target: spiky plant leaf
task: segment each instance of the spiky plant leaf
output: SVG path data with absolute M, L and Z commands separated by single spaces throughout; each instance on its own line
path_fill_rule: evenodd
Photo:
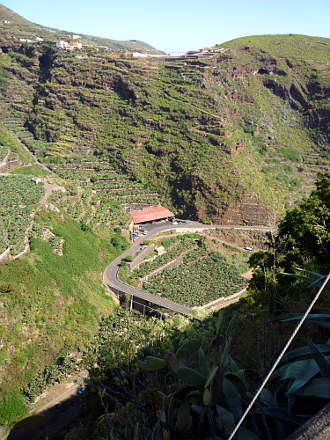
M 176 353 L 176 357 L 179 358 L 184 358 L 189 356 L 193 353 L 195 353 L 200 346 L 200 340 L 198 339 L 192 339 L 190 340 L 186 340 L 178 349 Z
M 281 380 L 294 379 L 305 377 L 308 377 L 307 381 L 314 376 L 319 372 L 319 367 L 314 359 L 305 359 L 289 363 L 279 368 L 275 371 L 271 377 L 272 380 L 277 379 Z
M 262 390 L 259 398 L 261 402 L 268 406 L 273 406 L 277 405 L 277 402 L 276 397 L 269 389 L 265 388 L 262 389 L 264 390 Z
M 209 386 L 212 382 L 216 375 L 219 369 L 219 367 L 217 366 L 213 366 L 213 367 L 209 375 L 205 384 L 205 388 Z
M 202 375 L 207 376 L 209 376 L 210 372 L 210 368 L 209 363 L 206 358 L 204 350 L 200 347 L 198 351 L 198 363 L 199 371 Z
M 299 358 L 308 356 L 309 357 L 313 356 L 312 355 L 310 349 L 308 346 L 305 346 L 292 350 L 284 355 L 282 359 L 281 364 L 287 363 Z M 317 347 L 321 352 L 325 354 L 329 354 L 330 352 L 330 344 L 317 344 Z
M 228 436 L 229 435 L 230 435 L 235 426 L 235 420 L 233 414 L 225 408 L 223 406 L 217 405 L 216 408 L 217 412 L 217 416 L 216 421 L 218 426 L 220 430 L 224 430 Z
M 307 338 L 307 343 L 312 353 L 314 358 L 317 363 L 319 368 L 322 375 L 322 376 L 327 377 L 330 379 L 330 363 L 329 358 L 324 355 L 318 348 L 316 344 L 311 340 Z
M 310 381 L 305 387 L 299 389 L 295 394 L 296 395 L 301 396 L 318 397 L 316 398 L 330 399 L 330 379 L 328 378 L 323 377 L 321 378 L 315 378 Z
M 183 366 L 178 369 L 178 375 L 179 377 L 184 383 L 196 386 L 197 387 L 204 387 L 206 380 L 208 379 L 197 371 L 188 367 Z
M 237 421 L 241 415 L 242 411 L 241 404 L 241 398 L 240 394 L 235 386 L 228 378 L 224 377 L 222 384 L 222 388 L 225 399 L 227 406 L 234 416 Z

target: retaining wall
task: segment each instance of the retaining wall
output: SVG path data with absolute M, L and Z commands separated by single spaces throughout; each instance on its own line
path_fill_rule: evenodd
M 149 274 L 142 278 L 142 281 L 146 281 L 151 277 L 155 276 L 159 273 L 166 269 L 171 268 L 178 266 L 182 263 L 182 258 L 178 258 L 176 259 L 171 261 L 160 267 L 149 273 Z
M 206 310 L 218 305 L 219 304 L 223 303 L 222 302 L 230 300 L 240 296 L 244 293 L 246 292 L 247 288 L 244 288 L 244 289 L 229 296 L 223 297 L 221 297 L 203 306 L 197 307 L 193 307 L 194 310 Z
M 10 257 L 10 248 L 7 248 L 0 256 L 0 262 L 5 260 Z

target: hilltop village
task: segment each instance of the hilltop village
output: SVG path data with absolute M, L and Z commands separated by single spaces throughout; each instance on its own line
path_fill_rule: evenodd
M 138 40 L 130 40 L 134 49 L 129 49 L 119 48 L 103 44 L 97 44 L 87 36 L 74 33 L 63 32 L 48 28 L 44 28 L 36 25 L 33 29 L 24 30 L 24 28 L 18 33 L 16 28 L 16 24 L 6 19 L 0 20 L 1 39 L 5 39 L 9 43 L 15 45 L 20 43 L 29 45 L 48 44 L 55 47 L 60 50 L 71 51 L 94 52 L 111 52 L 112 56 L 117 57 L 149 58 L 150 57 L 156 58 L 201 56 L 220 53 L 226 50 L 225 48 L 216 48 L 204 47 L 197 50 L 190 50 L 186 52 L 179 52 L 163 53 L 148 47 L 144 44 L 139 45 Z M 36 31 L 39 27 L 41 31 L 39 35 Z

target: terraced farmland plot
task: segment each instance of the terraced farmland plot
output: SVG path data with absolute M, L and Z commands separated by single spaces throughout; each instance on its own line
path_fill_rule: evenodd
M 24 176 L 0 176 L 0 253 L 5 251 L 9 246 L 11 255 L 15 255 L 24 250 L 25 242 L 26 232 L 32 220 L 31 215 L 37 207 L 37 204 L 45 192 L 43 184 L 37 184 L 29 178 Z
M 78 182 L 84 182 L 88 188 L 94 192 L 99 194 L 99 199 L 104 200 L 113 200 L 122 205 L 133 203 L 148 203 L 152 204 L 159 203 L 159 193 L 153 192 L 142 183 L 135 180 L 129 176 L 114 168 L 110 160 L 105 157 L 89 156 L 79 157 L 63 157 L 59 158 L 53 157 L 50 166 L 54 172 L 64 179 Z
M 211 253 L 206 256 L 198 258 L 197 261 L 184 263 L 177 267 L 165 270 L 160 274 L 152 278 L 148 281 L 144 282 L 143 287 L 149 292 L 165 297 L 179 303 L 192 307 L 204 305 L 221 297 L 226 297 L 235 293 L 245 287 L 246 282 L 239 274 L 235 267 L 228 264 L 224 258 L 218 253 Z
M 134 270 L 133 273 L 134 277 L 137 278 L 143 277 L 149 274 L 155 270 L 168 263 L 176 258 L 180 257 L 183 252 L 196 246 L 196 241 L 182 236 L 176 238 L 171 246 L 169 246 L 167 252 L 164 254 L 155 258 L 153 261 L 145 262 L 140 265 L 138 269 Z
M 110 226 L 126 224 L 129 216 L 116 201 L 103 197 L 98 193 L 93 192 L 88 185 L 83 185 L 79 188 L 73 183 L 71 183 L 67 185 L 67 192 L 64 194 L 60 191 L 53 192 L 49 199 L 49 202 L 54 204 L 71 216 L 82 223 L 90 225 L 92 227 L 103 225 Z

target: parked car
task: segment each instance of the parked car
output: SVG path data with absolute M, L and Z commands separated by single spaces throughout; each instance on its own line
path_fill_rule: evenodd
M 176 223 L 181 224 L 187 224 L 187 222 L 185 221 L 179 221 Z
M 250 251 L 253 251 L 253 247 L 244 247 L 244 250 L 252 252 Z

